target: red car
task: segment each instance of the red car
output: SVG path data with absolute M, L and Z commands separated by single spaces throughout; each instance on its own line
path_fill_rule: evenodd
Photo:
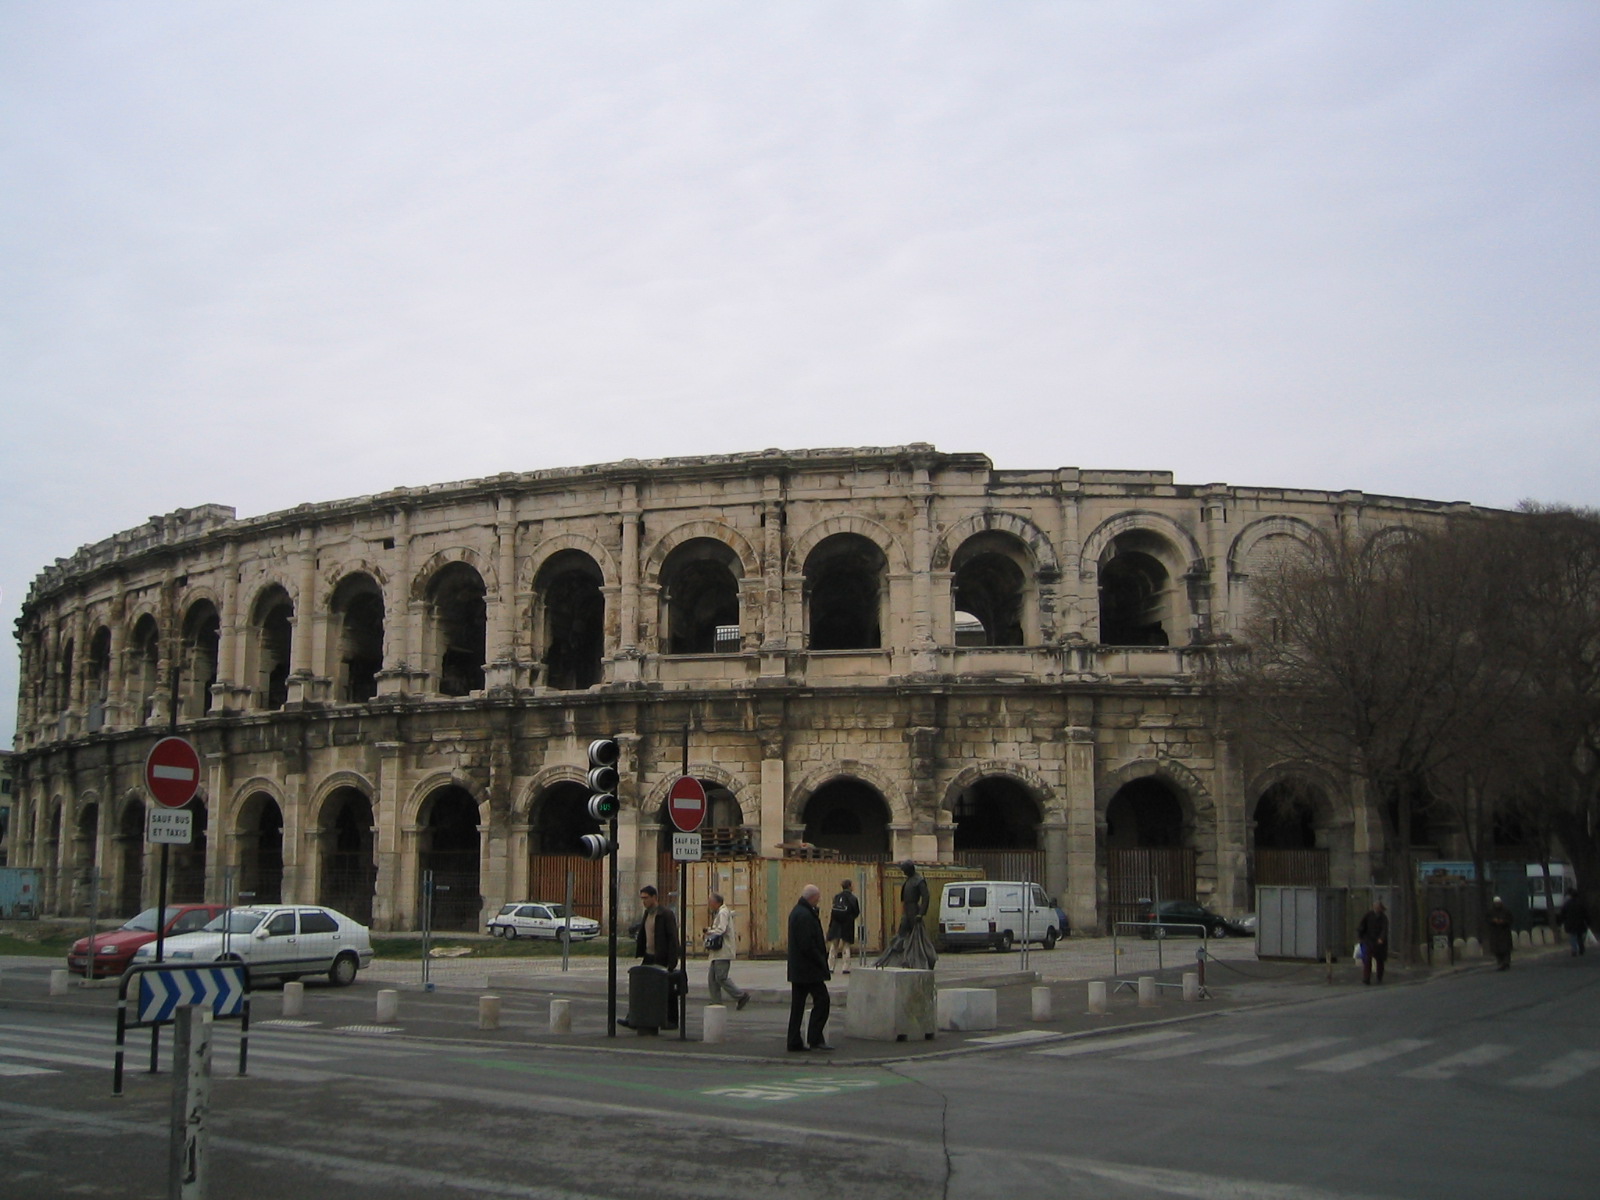
M 91 977 L 120 975 L 126 970 L 139 948 L 155 941 L 157 936 L 156 909 L 152 907 L 132 918 L 119 928 L 95 936 L 92 969 L 89 965 L 89 938 L 80 939 L 72 945 L 67 960 L 68 969 L 73 973 Z M 196 931 L 227 910 L 227 906 L 219 904 L 168 905 L 166 912 L 165 937 Z

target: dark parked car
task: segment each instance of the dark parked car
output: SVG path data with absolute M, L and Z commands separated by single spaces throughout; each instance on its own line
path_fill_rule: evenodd
M 1232 920 L 1210 911 L 1194 901 L 1173 900 L 1161 902 L 1159 906 L 1144 902 L 1148 907 L 1143 910 L 1140 918 L 1145 926 L 1141 931 L 1142 937 L 1199 936 L 1202 928 L 1208 937 L 1251 936 L 1250 932 Z

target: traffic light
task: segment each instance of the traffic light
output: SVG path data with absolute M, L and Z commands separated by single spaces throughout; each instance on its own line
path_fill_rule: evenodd
M 620 805 L 616 793 L 619 777 L 616 765 L 620 758 L 620 748 L 617 740 L 608 738 L 591 741 L 588 749 L 589 769 L 587 781 L 591 793 L 588 803 L 588 813 L 597 821 L 610 824 L 607 834 L 591 834 L 580 837 L 580 853 L 590 860 L 603 859 L 615 853 L 615 824 Z

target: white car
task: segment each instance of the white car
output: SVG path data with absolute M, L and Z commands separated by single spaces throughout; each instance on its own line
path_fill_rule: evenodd
M 165 939 L 164 962 L 243 962 L 249 966 L 252 984 L 264 977 L 278 977 L 288 982 L 304 975 L 325 974 L 334 986 L 347 986 L 355 980 L 358 970 L 370 965 L 373 953 L 368 928 L 325 906 L 274 905 L 233 908 L 210 922 L 202 930 Z M 140 948 L 133 965 L 154 963 L 154 943 Z
M 503 905 L 499 913 L 488 921 L 488 933 L 512 939 L 523 937 L 557 940 L 566 935 L 569 922 L 565 906 L 559 903 L 539 902 L 516 902 Z M 570 941 L 584 941 L 594 939 L 600 932 L 600 922 L 590 918 L 573 915 L 570 919 Z

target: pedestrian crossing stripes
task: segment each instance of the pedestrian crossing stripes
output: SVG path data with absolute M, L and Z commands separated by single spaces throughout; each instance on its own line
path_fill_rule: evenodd
M 1066 1045 L 1030 1050 L 1028 1054 L 1042 1058 L 1086 1058 L 1093 1055 L 1128 1063 L 1159 1063 L 1188 1057 L 1203 1066 L 1243 1068 L 1281 1064 L 1288 1069 L 1334 1075 L 1385 1068 L 1421 1054 L 1436 1043 L 1428 1039 L 1402 1038 L 1362 1045 L 1353 1037 L 1330 1035 L 1268 1041 L 1269 1035 L 1257 1033 L 1206 1034 L 1190 1030 L 1159 1029 L 1138 1033 L 1077 1040 Z M 1568 1052 L 1513 1075 L 1500 1066 L 1498 1073 L 1478 1077 L 1499 1085 L 1528 1089 L 1554 1089 L 1600 1071 L 1600 1051 L 1583 1049 Z M 1399 1077 L 1421 1081 L 1447 1081 L 1502 1064 L 1519 1054 L 1530 1056 L 1533 1052 L 1498 1043 L 1483 1043 L 1395 1072 Z

